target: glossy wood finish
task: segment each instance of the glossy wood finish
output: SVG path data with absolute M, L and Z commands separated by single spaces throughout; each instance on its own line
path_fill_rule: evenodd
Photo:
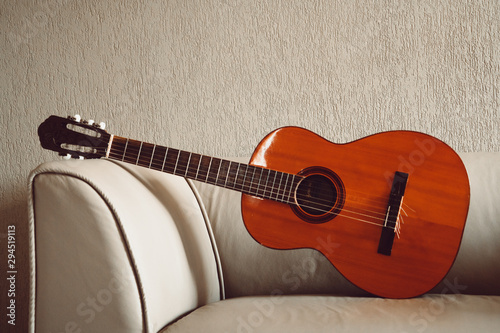
M 253 154 L 250 164 L 296 175 L 302 170 L 312 166 L 319 166 L 333 171 L 340 177 L 345 186 L 346 195 L 343 209 L 335 218 L 324 223 L 313 224 L 303 221 L 292 210 L 289 204 L 267 200 L 244 194 L 242 198 L 242 212 L 246 227 L 255 240 L 268 247 L 279 249 L 312 248 L 322 252 L 339 271 L 350 281 L 361 288 L 376 295 L 393 298 L 406 298 L 420 295 L 430 290 L 443 279 L 453 263 L 461 241 L 469 204 L 469 186 L 467 173 L 461 160 L 451 148 L 442 142 L 428 135 L 406 131 L 387 132 L 370 136 L 347 144 L 334 144 L 309 131 L 294 127 L 285 127 L 272 132 L 262 140 Z M 391 256 L 378 254 L 377 250 L 393 177 L 395 171 L 407 172 L 409 176 L 400 216 L 400 237 L 395 238 Z
M 76 157 L 96 158 L 105 157 L 204 182 L 242 192 L 242 214 L 248 231 L 260 244 L 277 249 L 312 248 L 322 252 L 349 281 L 376 295 L 395 298 L 413 297 L 427 292 L 445 276 L 452 264 L 459 248 L 469 204 L 469 187 L 467 173 L 458 155 L 443 142 L 422 133 L 402 131 L 380 133 L 348 144 L 334 144 L 309 131 L 294 127 L 281 128 L 271 133 L 261 141 L 247 165 L 112 135 L 87 123 L 51 115 L 39 128 L 38 133 L 43 147 Z M 396 170 L 409 174 L 399 216 L 398 233 L 389 255 L 378 254 L 377 249 L 388 209 L 389 195 Z

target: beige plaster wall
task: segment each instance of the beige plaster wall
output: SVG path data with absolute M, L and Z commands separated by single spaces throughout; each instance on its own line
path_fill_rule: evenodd
M 116 134 L 216 156 L 247 156 L 266 133 L 279 126 L 296 125 L 306 127 L 336 142 L 345 142 L 382 130 L 403 129 L 422 131 L 437 136 L 459 151 L 498 151 L 500 134 L 500 5 L 498 1 L 303 1 L 246 0 L 176 1 L 18 0 L 0 2 L 0 149 L 0 197 L 1 237 L 5 238 L 6 224 L 18 224 L 21 231 L 26 220 L 26 181 L 30 170 L 40 163 L 58 157 L 39 148 L 36 132 L 38 124 L 51 114 L 65 115 L 79 113 L 84 117 L 107 122 L 109 131 Z

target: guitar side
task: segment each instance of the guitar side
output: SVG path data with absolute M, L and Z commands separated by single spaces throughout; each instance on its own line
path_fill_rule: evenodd
M 242 213 L 246 228 L 255 240 L 265 246 L 278 249 L 313 248 L 323 253 L 334 266 L 350 281 L 364 290 L 383 297 L 402 298 L 418 296 L 430 290 L 443 279 L 453 263 L 459 248 L 469 206 L 469 185 L 466 170 L 458 155 L 446 144 L 428 135 L 407 131 L 396 131 L 377 134 L 346 144 L 332 143 L 307 130 L 294 127 L 284 127 L 271 133 L 263 139 L 254 152 L 250 164 L 297 175 L 307 169 L 329 170 L 340 179 L 344 192 L 339 194 L 343 201 L 338 210 L 326 221 L 307 220 L 307 212 L 301 217 L 290 205 L 243 194 L 242 199 Z M 398 227 L 390 255 L 381 254 L 377 252 L 387 211 L 392 182 L 396 171 L 409 175 L 398 219 Z

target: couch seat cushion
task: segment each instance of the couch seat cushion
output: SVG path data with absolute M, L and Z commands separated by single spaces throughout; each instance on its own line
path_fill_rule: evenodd
M 496 332 L 500 326 L 500 296 L 446 295 L 433 294 L 413 299 L 402 300 L 360 297 L 310 296 L 306 295 L 282 296 L 241 297 L 217 302 L 201 307 L 164 329 L 161 333 L 186 332 L 235 332 L 239 333 L 290 332 L 361 332 L 365 331 L 376 332 L 471 332 Z

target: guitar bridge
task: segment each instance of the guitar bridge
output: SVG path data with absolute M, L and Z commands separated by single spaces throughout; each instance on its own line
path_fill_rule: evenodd
M 402 172 L 396 171 L 392 185 L 385 219 L 380 238 L 378 249 L 378 253 L 389 256 L 391 253 L 396 232 L 399 214 L 400 209 L 406 186 L 408 178 L 408 174 Z

